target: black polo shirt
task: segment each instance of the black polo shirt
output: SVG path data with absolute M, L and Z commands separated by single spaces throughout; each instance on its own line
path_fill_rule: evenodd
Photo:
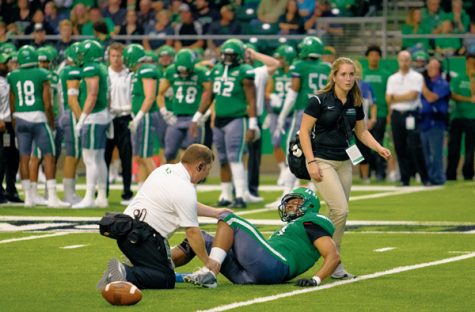
M 364 119 L 364 113 L 362 105 L 356 107 L 354 104 L 354 99 L 349 95 L 345 105 L 339 100 L 333 91 L 329 92 L 310 96 L 305 112 L 304 113 L 317 119 L 312 137 L 312 147 L 315 157 L 330 160 L 336 160 L 340 161 L 350 159 L 345 151 L 348 148 L 347 137 L 345 133 L 345 123 L 343 117 L 344 113 L 352 130 L 355 127 L 356 121 Z

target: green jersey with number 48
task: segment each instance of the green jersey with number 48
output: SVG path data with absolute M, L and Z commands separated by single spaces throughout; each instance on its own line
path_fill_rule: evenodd
M 216 117 L 238 117 L 247 116 L 247 101 L 243 86 L 243 79 L 249 79 L 254 80 L 254 76 L 255 76 L 253 67 L 247 64 L 242 64 L 238 66 L 228 67 L 227 74 L 225 77 L 225 66 L 222 64 L 218 64 L 210 71 L 210 77 L 213 84 L 213 93 L 215 96 L 215 109 Z
M 175 65 L 170 65 L 165 72 L 165 79 L 169 81 L 174 95 L 172 107 L 172 112 L 176 115 L 193 115 L 197 110 L 200 103 L 203 91 L 203 83 L 209 81 L 209 77 L 207 75 L 207 71 L 204 67 L 195 66 L 192 74 L 185 78 L 180 77 L 176 70 Z
M 308 99 L 311 95 L 316 94 L 318 90 L 322 89 L 326 84 L 332 67 L 328 63 L 318 60 L 300 60 L 295 62 L 294 62 L 290 68 L 290 73 L 292 78 L 300 78 L 300 88 L 296 102 L 293 110 L 301 110 L 305 109 L 308 103 Z
M 281 69 L 283 68 L 278 68 L 272 77 L 273 81 L 273 93 L 277 95 L 281 100 L 280 106 L 276 107 L 272 106 L 272 108 L 273 112 L 277 114 L 281 112 L 285 98 L 285 96 L 291 85 L 291 79 L 290 72 L 286 73 Z
M 157 93 L 159 77 L 157 69 L 155 65 L 151 64 L 142 64 L 132 76 L 132 110 L 133 114 L 137 114 L 141 108 L 144 100 L 145 99 L 144 88 L 143 84 L 142 79 L 152 79 L 157 82 L 156 91 Z M 157 105 L 153 104 L 149 111 L 150 112 L 157 111 Z
M 81 77 L 79 97 L 79 102 L 81 109 L 83 109 L 87 96 L 87 87 L 85 79 L 94 77 L 99 76 L 99 83 L 98 94 L 96 102 L 92 111 L 92 113 L 96 113 L 102 111 L 108 107 L 109 97 L 109 91 L 108 70 L 106 66 L 102 63 L 88 63 L 83 66 L 81 73 Z
M 321 226 L 331 237 L 334 231 L 334 226 L 328 218 L 322 215 L 310 212 L 290 222 L 285 226 L 271 236 L 268 241 L 269 245 L 283 256 L 286 258 L 289 269 L 289 279 L 299 275 L 311 268 L 320 257 L 319 252 L 310 240 L 305 229 L 304 224 L 311 223 Z
M 29 68 L 19 68 L 9 73 L 7 79 L 11 89 L 15 96 L 15 108 L 16 112 L 27 112 L 44 111 L 43 92 L 43 83 L 49 80 L 48 75 L 48 71 L 44 69 L 36 67 L 31 67 Z
M 79 67 L 71 66 L 67 65 L 63 67 L 59 73 L 59 93 L 61 104 L 62 105 L 64 110 L 70 110 L 70 107 L 68 103 L 68 98 L 67 81 L 78 80 L 78 82 L 81 78 L 81 71 Z

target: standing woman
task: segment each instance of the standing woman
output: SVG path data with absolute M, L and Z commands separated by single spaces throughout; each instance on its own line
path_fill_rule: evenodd
M 348 203 L 352 181 L 352 164 L 356 164 L 362 160 L 361 152 L 358 154 L 351 129 L 363 144 L 376 151 L 382 157 L 387 160 L 391 157 L 390 151 L 379 144 L 368 131 L 364 122 L 363 101 L 360 88 L 356 82 L 357 76 L 354 63 L 351 59 L 340 57 L 333 63 L 327 85 L 315 95 L 311 96 L 304 112 L 300 130 L 300 141 L 306 160 L 307 168 L 311 178 L 316 182 L 318 191 L 329 207 L 329 216 L 336 228 L 333 237 L 339 251 L 348 213 Z M 353 278 L 354 276 L 348 273 L 340 263 L 331 277 L 341 279 Z M 348 154 L 352 155 L 351 160 Z

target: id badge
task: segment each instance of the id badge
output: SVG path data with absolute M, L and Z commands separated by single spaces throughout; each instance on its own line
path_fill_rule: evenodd
M 415 120 L 414 116 L 407 116 L 405 122 L 406 120 L 406 130 L 414 130 L 415 128 Z
M 10 147 L 11 140 L 10 139 L 10 134 L 6 132 L 3 135 L 3 146 L 6 147 Z
M 364 160 L 364 158 L 357 146 L 354 144 L 353 144 L 345 150 L 351 161 L 353 165 L 356 165 L 360 163 Z

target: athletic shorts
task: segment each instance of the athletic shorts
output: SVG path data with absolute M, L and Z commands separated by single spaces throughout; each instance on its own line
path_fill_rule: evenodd
M 177 156 L 179 149 L 185 149 L 192 144 L 196 143 L 203 144 L 204 142 L 204 134 L 203 127 L 199 128 L 197 137 L 193 138 L 190 134 L 189 130 L 192 120 L 192 116 L 178 116 L 176 124 L 172 126 L 168 126 L 166 131 L 165 138 L 165 158 L 168 160 L 174 160 Z
M 16 118 L 16 127 L 15 129 L 17 137 L 18 142 L 19 152 L 21 156 L 30 156 L 33 150 L 34 145 L 38 147 L 43 155 L 55 155 L 55 144 L 53 132 L 47 123 L 43 122 L 35 123 L 24 120 L 20 118 Z
M 153 156 L 153 140 L 154 136 L 153 136 L 156 131 L 155 127 L 152 121 L 152 113 L 146 113 L 140 122 L 136 130 L 135 134 L 132 135 L 132 139 L 133 155 L 138 156 L 142 158 L 149 158 Z
M 81 145 L 80 138 L 76 137 L 74 130 L 77 122 L 72 111 L 66 110 L 61 116 L 59 120 L 59 125 L 63 132 L 63 136 L 65 148 L 65 155 L 79 159 L 81 155 Z
M 106 132 L 109 126 L 108 124 L 84 124 L 81 130 L 81 141 L 83 149 L 93 149 L 91 150 L 105 149 L 107 137 L 106 139 Z
M 213 127 L 213 140 L 218 153 L 218 157 L 220 164 L 234 163 L 242 161 L 242 157 L 246 149 L 247 144 L 245 140 L 247 128 L 247 118 L 242 117 L 231 120 L 229 123 L 222 127 Z

